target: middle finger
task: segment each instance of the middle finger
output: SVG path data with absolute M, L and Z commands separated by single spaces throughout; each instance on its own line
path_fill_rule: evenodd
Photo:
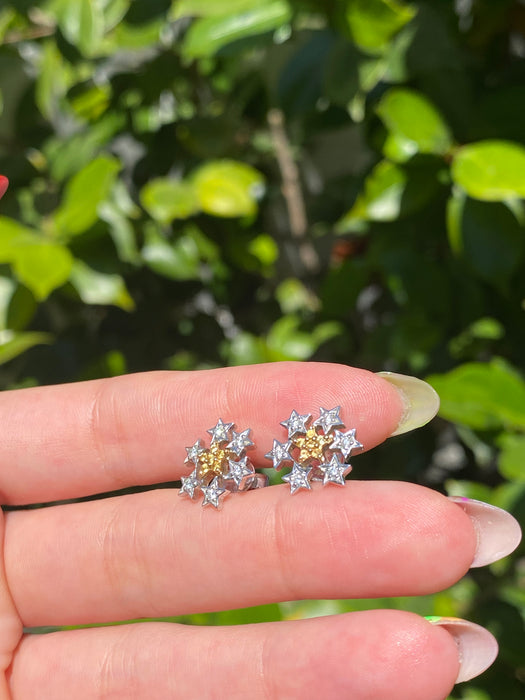
M 368 597 L 427 594 L 448 587 L 465 573 L 474 559 L 477 538 L 471 521 L 464 511 L 445 497 L 426 488 L 402 482 L 350 482 L 343 488 L 317 488 L 291 496 L 285 484 L 230 497 L 219 512 L 177 497 L 175 489 L 159 490 L 102 500 L 7 513 L 5 558 L 7 578 L 16 606 L 26 626 L 95 623 L 123 619 L 195 613 L 294 599 Z

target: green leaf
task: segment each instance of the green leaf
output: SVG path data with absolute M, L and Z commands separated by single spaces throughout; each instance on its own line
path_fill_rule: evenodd
M 18 331 L 22 330 L 28 325 L 34 314 L 36 307 L 36 303 L 34 297 L 28 289 L 11 278 L 0 276 L 0 331 L 7 329 Z
M 68 0 L 56 0 L 51 4 L 51 8 L 55 13 L 60 27 L 65 37 L 82 53 L 87 56 L 91 56 L 95 54 L 104 33 L 104 15 L 102 3 L 97 0 L 76 0 L 72 2 Z
M 43 42 L 42 51 L 40 55 L 38 76 L 35 87 L 35 100 L 43 116 L 52 121 L 56 118 L 59 112 L 59 102 L 74 80 L 74 74 L 72 66 L 65 60 L 55 43 L 49 40 Z
M 141 252 L 143 259 L 150 268 L 158 274 L 173 280 L 190 280 L 199 278 L 200 266 L 199 250 L 197 244 L 190 235 L 181 236 L 175 243 L 171 244 L 163 237 L 154 226 L 146 227 L 145 244 Z
M 499 443 L 501 448 L 499 459 L 499 471 L 505 478 L 511 481 L 525 482 L 525 435 L 505 434 L 500 439 Z
M 493 360 L 489 363 L 469 363 L 462 365 L 446 374 L 430 376 L 427 380 L 439 394 L 441 399 L 440 415 L 449 420 L 480 430 L 488 430 L 504 428 L 525 429 L 525 382 L 510 366 L 500 360 Z
M 169 223 L 175 219 L 185 219 L 199 212 L 199 204 L 194 185 L 191 183 L 164 178 L 158 178 L 145 185 L 140 194 L 141 203 L 149 214 L 158 221 L 165 224 Z
M 12 264 L 13 270 L 20 281 L 28 287 L 39 301 L 46 299 L 52 291 L 61 286 L 68 280 L 72 268 L 73 260 L 72 255 L 66 247 L 56 243 L 36 239 L 32 242 L 20 245 L 16 251 Z
M 359 48 L 366 52 L 375 53 L 380 53 L 386 49 L 390 41 L 400 29 L 413 19 L 417 12 L 415 7 L 401 3 L 396 0 L 347 0 L 345 13 L 347 23 L 354 41 Z
M 408 170 L 385 159 L 379 163 L 365 180 L 364 191 L 358 196 L 354 205 L 339 221 L 336 225 L 336 233 L 342 233 L 354 230 L 358 231 L 360 222 L 367 221 L 385 222 L 394 221 L 415 211 L 425 205 L 434 194 L 439 186 L 434 171 L 425 169 Z
M 99 150 L 120 130 L 125 126 L 125 117 L 121 114 L 109 113 L 97 122 L 66 140 L 59 138 L 50 139 L 46 144 L 44 154 L 49 162 L 49 166 L 52 177 L 60 182 L 73 175 L 93 160 Z
M 209 161 L 196 171 L 193 177 L 193 181 L 198 199 L 203 212 L 220 217 L 239 217 L 255 215 L 257 211 L 257 201 L 264 192 L 264 179 L 261 173 L 250 166 L 243 163 L 229 160 Z
M 20 245 L 29 244 L 38 238 L 38 232 L 21 224 L 14 220 L 7 217 L 0 217 L 0 263 L 9 263 L 13 261 Z
M 452 165 L 452 177 L 455 183 L 464 189 L 471 197 L 486 201 L 502 201 L 512 198 L 525 198 L 525 147 L 514 142 L 492 140 L 494 141 L 482 141 L 462 147 L 456 152 Z
M 224 0 L 173 0 L 170 15 L 170 19 L 175 20 L 183 17 L 194 16 L 205 17 L 225 15 L 225 4 Z M 238 13 L 267 3 L 267 0 L 228 0 L 227 9 L 228 14 Z
M 66 237 L 80 234 L 89 229 L 98 220 L 98 207 L 109 195 L 120 169 L 120 163 L 116 158 L 104 155 L 97 158 L 79 172 L 71 179 L 66 188 L 62 203 L 55 214 L 55 224 L 59 232 Z
M 340 324 L 335 322 L 326 322 L 318 325 L 310 332 L 300 330 L 300 318 L 294 315 L 282 317 L 275 322 L 268 333 L 266 340 L 268 348 L 271 352 L 271 360 L 308 360 L 318 348 L 325 342 L 339 334 L 341 330 Z
M 0 364 L 4 364 L 29 349 L 40 344 L 51 344 L 53 341 L 53 337 L 51 334 L 38 332 L 17 332 L 9 330 L 2 330 L 0 333 Z
M 112 305 L 119 307 L 126 311 L 131 311 L 135 308 L 135 304 L 126 287 L 124 280 L 120 275 L 104 273 L 94 270 L 82 261 L 74 260 L 69 280 L 78 293 L 83 302 L 87 304 Z
M 245 331 L 240 331 L 231 341 L 226 348 L 226 353 L 229 365 L 236 365 L 259 364 L 271 361 L 269 354 L 268 349 L 264 340 Z
M 8 277 L 0 276 L 0 332 L 8 328 L 8 321 L 7 323 L 9 305 L 17 287 L 16 282 Z
M 197 20 L 192 24 L 185 37 L 182 48 L 183 55 L 190 59 L 200 58 L 213 55 L 220 49 L 234 41 L 275 30 L 291 20 L 291 10 L 289 4 L 284 0 L 268 0 L 244 11 L 202 18 Z
M 134 229 L 130 221 L 127 217 L 116 204 L 110 201 L 106 201 L 101 204 L 99 208 L 99 217 L 109 225 L 109 233 L 117 250 L 118 256 L 121 261 L 137 265 L 140 261 L 140 254 L 137 247 Z
M 61 244 L 49 241 L 43 238 L 35 231 L 22 225 L 15 221 L 4 217 L 0 217 L 0 262 L 10 263 L 18 279 L 30 289 L 38 300 L 43 300 L 55 289 L 63 285 L 68 279 L 72 264 L 72 256 L 68 249 Z
M 417 153 L 442 155 L 448 152 L 452 145 L 452 137 L 447 125 L 439 113 L 429 100 L 421 94 L 413 90 L 402 88 L 393 88 L 384 95 L 377 108 L 377 112 L 389 131 L 392 142 L 387 141 L 385 148 L 390 156 L 397 155 L 396 160 L 402 161 Z
M 468 198 L 460 193 L 449 200 L 447 215 L 448 236 L 452 249 L 456 254 L 460 254 L 480 278 L 499 286 L 504 285 L 520 267 L 525 249 L 525 239 L 522 226 L 515 216 L 514 211 L 503 203 L 495 202 L 484 202 Z

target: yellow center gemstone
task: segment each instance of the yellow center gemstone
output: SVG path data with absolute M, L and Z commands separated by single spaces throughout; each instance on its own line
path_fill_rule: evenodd
M 228 470 L 228 459 L 232 458 L 233 454 L 230 450 L 226 450 L 218 444 L 213 444 L 210 448 L 205 450 L 199 457 L 199 464 L 197 474 L 199 478 L 207 480 L 210 476 L 219 475 L 225 475 Z
M 294 438 L 293 443 L 300 449 L 299 460 L 301 462 L 306 462 L 312 459 L 322 461 L 324 460 L 324 449 L 333 442 L 333 436 L 320 434 L 316 432 L 315 428 L 309 428 L 306 433 L 306 435 Z

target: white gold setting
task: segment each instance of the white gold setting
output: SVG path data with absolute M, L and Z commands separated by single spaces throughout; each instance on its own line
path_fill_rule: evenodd
M 363 449 L 363 445 L 356 439 L 356 429 L 347 430 L 340 417 L 340 405 L 330 409 L 320 408 L 318 418 L 312 421 L 312 414 L 300 414 L 294 409 L 287 420 L 280 422 L 288 431 L 288 438 L 286 442 L 273 441 L 273 448 L 264 456 L 273 461 L 273 466 L 277 471 L 284 467 L 292 467 L 290 471 L 281 478 L 289 484 L 292 495 L 301 489 L 311 490 L 313 481 L 321 481 L 323 485 L 332 484 L 339 486 L 345 486 L 345 477 L 351 472 L 352 468 L 348 461 L 352 453 Z
M 246 453 L 254 444 L 250 437 L 251 428 L 236 432 L 234 423 L 225 423 L 219 418 L 217 424 L 207 431 L 211 436 L 210 446 L 206 448 L 200 438 L 190 447 L 186 447 L 187 456 L 185 462 L 193 465 L 194 469 L 189 475 L 181 478 L 181 488 L 178 494 L 194 500 L 202 494 L 202 507 L 209 506 L 218 509 L 223 501 L 230 493 L 247 491 L 268 486 L 268 476 L 256 472 Z

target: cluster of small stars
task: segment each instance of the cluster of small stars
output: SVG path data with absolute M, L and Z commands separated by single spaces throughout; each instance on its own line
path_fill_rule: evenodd
M 210 505 L 218 509 L 222 499 L 232 491 L 244 490 L 255 473 L 255 469 L 244 452 L 255 444 L 250 439 L 250 428 L 240 432 L 235 431 L 234 423 L 224 423 L 220 418 L 215 427 L 207 431 L 211 436 L 210 448 L 205 448 L 200 438 L 190 447 L 186 447 L 187 456 L 184 463 L 194 464 L 194 468 L 190 475 L 181 479 L 181 484 L 180 494 L 194 499 L 201 491 L 204 496 L 202 506 Z
M 302 415 L 293 410 L 289 418 L 280 424 L 288 430 L 288 438 L 284 443 L 274 440 L 272 450 L 265 455 L 272 460 L 274 468 L 278 470 L 285 466 L 292 466 L 291 471 L 282 478 L 289 483 L 292 494 L 301 489 L 311 489 L 311 481 L 322 481 L 324 485 L 330 483 L 344 486 L 345 477 L 351 470 L 351 466 L 347 462 L 352 452 L 364 446 L 355 438 L 356 428 L 343 432 L 337 428 L 345 428 L 339 414 L 340 406 L 330 409 L 320 408 L 320 416 L 312 422 L 311 414 Z

